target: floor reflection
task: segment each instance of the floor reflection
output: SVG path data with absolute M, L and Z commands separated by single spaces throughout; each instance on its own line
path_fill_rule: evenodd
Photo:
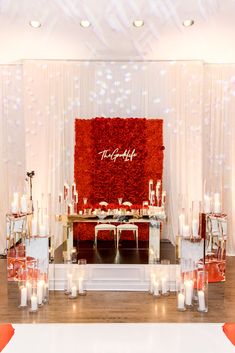
M 119 248 L 117 249 L 112 241 L 99 240 L 95 248 L 93 241 L 85 240 L 78 243 L 74 244 L 77 250 L 77 259 L 86 259 L 87 263 L 94 264 L 149 264 L 149 241 L 139 241 L 139 246 L 140 247 L 136 248 L 135 241 L 124 240 L 120 242 Z M 172 264 L 176 262 L 175 255 L 175 247 L 168 241 L 160 241 L 160 247 L 161 261 L 165 259 L 169 260 Z M 62 246 L 55 251 L 55 263 L 63 263 L 63 255 Z

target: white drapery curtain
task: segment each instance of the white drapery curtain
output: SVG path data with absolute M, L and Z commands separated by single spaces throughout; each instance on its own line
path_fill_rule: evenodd
M 0 253 L 2 253 L 6 246 L 6 214 L 9 210 L 10 201 L 14 191 L 18 190 L 23 192 L 26 185 L 24 180 L 25 176 L 24 124 L 22 100 L 22 91 L 23 87 L 22 82 L 22 65 L 18 64 L 19 65 L 0 65 Z
M 222 202 L 224 206 L 224 210 L 228 215 L 228 232 L 227 255 L 235 255 L 235 120 L 234 116 L 235 112 L 235 65 L 223 64 L 225 65 L 207 64 L 205 68 L 204 97 L 203 134 L 203 173 L 206 184 L 207 191 L 221 192 L 223 198 Z
M 167 209 L 168 221 L 164 236 L 174 242 L 178 226 L 178 215 L 182 207 L 190 209 L 192 201 L 202 199 L 204 179 L 214 174 L 218 154 L 229 154 L 229 158 L 222 161 L 223 168 L 230 168 L 229 178 L 221 180 L 228 196 L 231 192 L 234 179 L 232 155 L 229 146 L 233 146 L 233 130 L 229 128 L 230 134 L 226 138 L 227 148 L 218 144 L 220 140 L 220 133 L 214 125 L 214 99 L 223 101 L 223 108 L 220 104 L 216 111 L 222 127 L 226 115 L 230 125 L 234 126 L 232 114 L 235 108 L 231 102 L 226 100 L 227 94 L 224 90 L 218 88 L 213 77 L 225 66 L 221 65 L 206 65 L 202 62 L 87 62 L 63 61 L 42 61 L 32 60 L 23 62 L 21 69 L 24 77 L 20 83 L 23 94 L 23 111 L 18 114 L 25 131 L 21 136 L 25 141 L 25 146 L 19 147 L 26 160 L 26 170 L 35 170 L 34 189 L 34 199 L 40 199 L 42 193 L 46 195 L 51 194 L 52 200 L 52 214 L 57 211 L 57 198 L 65 180 L 71 183 L 73 179 L 74 117 L 88 118 L 97 116 L 118 117 L 147 117 L 164 119 L 164 142 L 165 146 L 164 185 L 168 195 L 168 204 Z M 235 254 L 235 247 L 232 232 L 235 226 L 230 215 L 230 237 L 228 250 L 229 254 Z M 53 223 L 53 231 L 56 235 L 56 246 L 61 243 L 61 232 L 57 225 Z M 231 65 L 224 80 L 229 81 L 228 85 L 233 85 L 231 74 L 235 67 Z M 229 211 L 231 204 L 225 192 L 224 197 L 225 211 Z M 213 163 L 209 165 L 207 159 L 215 145 L 217 150 L 212 156 Z M 6 176 L 11 172 L 4 165 Z M 8 137 L 4 134 L 2 146 Z M 0 196 L 4 195 L 4 189 L 1 190 Z

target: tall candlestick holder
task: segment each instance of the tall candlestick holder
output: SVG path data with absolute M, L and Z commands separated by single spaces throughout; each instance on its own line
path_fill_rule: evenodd
M 198 302 L 198 306 L 197 310 L 200 312 L 207 312 L 208 310 L 208 272 L 204 270 L 199 270 L 197 276 L 197 286 Z

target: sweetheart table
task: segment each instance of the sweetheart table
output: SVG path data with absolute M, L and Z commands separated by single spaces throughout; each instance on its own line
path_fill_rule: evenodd
M 75 214 L 69 215 L 61 215 L 57 216 L 57 221 L 61 222 L 63 227 L 63 245 L 64 243 L 63 251 L 66 251 L 67 255 L 67 260 L 71 260 L 71 253 L 73 246 L 74 242 L 73 225 L 76 223 L 90 223 L 94 224 L 94 230 L 96 224 L 108 223 L 115 224 L 126 224 L 131 223 L 136 225 L 145 223 L 149 224 L 149 263 L 157 262 L 160 258 L 160 241 L 162 225 L 162 220 L 151 219 L 145 218 L 130 218 L 128 222 L 121 222 L 119 219 L 115 218 L 101 220 L 96 217 L 83 217 L 80 215 Z M 94 241 L 95 239 L 95 229 L 94 231 Z

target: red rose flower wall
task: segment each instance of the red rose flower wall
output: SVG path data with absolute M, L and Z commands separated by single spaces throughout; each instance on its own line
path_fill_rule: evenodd
M 148 185 L 149 179 L 157 180 L 162 180 L 163 168 L 163 119 L 131 118 L 94 118 L 92 119 L 75 119 L 75 142 L 74 165 L 74 177 L 77 187 L 79 198 L 79 208 L 82 204 L 83 197 L 88 198 L 89 205 L 94 205 L 102 201 L 114 204 L 118 204 L 118 198 L 122 198 L 125 201 L 129 201 L 133 204 L 142 204 L 143 200 L 148 200 Z M 74 234 L 84 239 L 93 239 L 94 235 L 90 233 L 88 226 L 86 232 L 82 232 L 83 225 L 75 225 Z

